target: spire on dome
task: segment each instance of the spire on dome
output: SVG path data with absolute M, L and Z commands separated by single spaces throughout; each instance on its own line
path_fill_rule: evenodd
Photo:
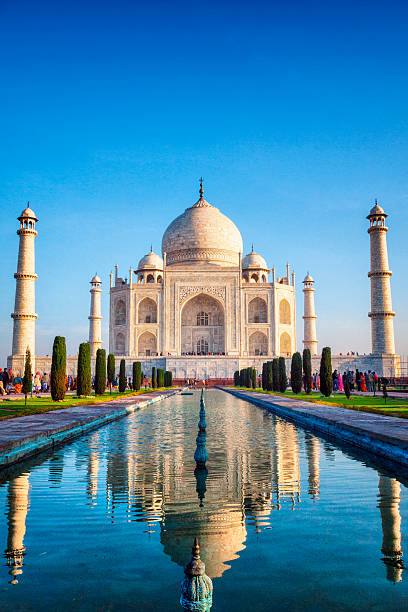
M 150 252 L 152 253 L 153 252 L 152 247 L 152 243 L 151 245 Z
M 252 242 L 252 251 L 250 252 L 254 253 L 254 245 Z
M 204 199 L 203 181 L 203 180 L 202 176 L 200 179 L 200 189 L 199 191 L 200 199 Z

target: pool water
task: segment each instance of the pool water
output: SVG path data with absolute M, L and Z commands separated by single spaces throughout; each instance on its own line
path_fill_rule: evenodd
M 105 610 L 180 611 L 179 598 L 184 565 L 190 560 L 193 540 L 197 535 L 207 573 L 213 580 L 213 611 L 296 610 L 375 610 L 408 609 L 408 575 L 402 562 L 408 522 L 407 479 L 400 469 L 386 468 L 354 451 L 324 440 L 249 403 L 218 390 L 206 391 L 208 472 L 195 470 L 194 458 L 199 410 L 199 391 L 190 396 L 174 396 L 84 436 L 48 455 L 42 455 L 0 473 L 0 537 L 5 551 L 0 573 L 0 610 Z

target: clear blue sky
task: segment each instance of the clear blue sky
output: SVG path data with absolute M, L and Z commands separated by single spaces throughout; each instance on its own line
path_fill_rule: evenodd
M 408 3 L 404 2 L 175 2 L 42 2 L 1 0 L 0 5 L 1 92 L 0 101 L 0 223 L 1 229 L 0 366 L 10 352 L 17 252 L 16 218 L 28 200 L 39 218 L 37 243 L 37 353 L 49 353 L 55 334 L 66 335 L 70 355 L 88 335 L 89 281 L 96 270 L 103 280 L 104 340 L 108 338 L 108 275 L 116 262 L 124 277 L 152 244 L 159 253 L 162 234 L 169 222 L 197 199 L 199 176 L 204 175 L 207 199 L 235 221 L 242 233 L 247 252 L 252 244 L 282 274 L 287 259 L 297 272 L 298 342 L 302 342 L 302 280 L 308 269 L 315 278 L 319 346 L 331 345 L 334 351 L 370 351 L 367 214 L 376 196 L 390 216 L 388 233 L 397 351 L 408 354 L 407 223 L 408 219 L 407 44 Z

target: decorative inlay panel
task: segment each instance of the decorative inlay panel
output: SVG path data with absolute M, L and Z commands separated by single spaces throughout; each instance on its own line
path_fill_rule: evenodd
M 182 286 L 179 290 L 179 304 L 181 304 L 188 298 L 202 293 L 213 296 L 219 299 L 225 304 L 225 287 L 209 286 Z

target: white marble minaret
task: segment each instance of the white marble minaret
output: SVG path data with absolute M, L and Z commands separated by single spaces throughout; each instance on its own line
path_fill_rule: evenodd
M 91 346 L 91 356 L 95 357 L 98 348 L 101 348 L 102 344 L 101 331 L 101 323 L 102 319 L 101 312 L 101 280 L 96 274 L 90 282 L 91 286 L 90 292 L 91 294 L 91 298 L 89 322 L 89 342 Z
M 28 205 L 19 218 L 20 226 L 16 233 L 19 235 L 19 246 L 17 271 L 14 275 L 16 281 L 15 304 L 14 311 L 11 315 L 14 321 L 13 332 L 12 355 L 24 355 L 28 346 L 30 350 L 33 362 L 35 354 L 35 322 L 37 318 L 35 311 L 35 282 L 37 278 L 35 271 L 35 248 L 34 241 L 37 234 L 35 227 L 38 220 L 33 210 L 32 211 Z
M 303 317 L 304 321 L 304 341 L 303 339 L 304 348 L 310 349 L 311 355 L 317 355 L 316 319 L 314 299 L 314 281 L 310 274 L 308 273 L 303 282 L 304 288 L 303 287 L 304 299 L 304 313 Z
M 372 347 L 372 354 L 395 354 L 393 318 L 395 314 L 392 309 L 391 289 L 390 280 L 392 273 L 389 269 L 386 235 L 388 229 L 385 225 L 385 220 L 387 216 L 382 208 L 376 202 L 367 217 L 370 223 L 368 231 L 370 238 L 370 271 L 368 275 L 371 281 L 371 311 L 368 315 L 371 319 Z

